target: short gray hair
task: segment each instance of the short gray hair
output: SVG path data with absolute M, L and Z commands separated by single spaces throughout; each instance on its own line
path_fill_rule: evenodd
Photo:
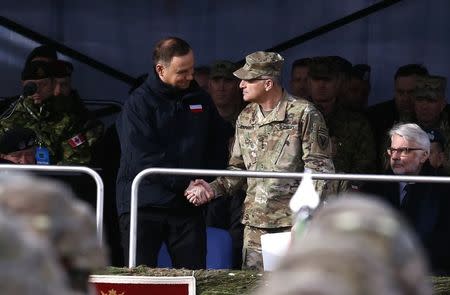
M 429 153 L 430 151 L 430 142 L 428 134 L 416 124 L 412 123 L 405 124 L 397 124 L 393 126 L 389 132 L 391 139 L 393 135 L 397 135 L 402 137 L 409 141 L 413 141 L 417 143 L 423 150 Z

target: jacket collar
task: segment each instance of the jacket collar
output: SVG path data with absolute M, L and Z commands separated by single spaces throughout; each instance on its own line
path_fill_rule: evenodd
M 280 122 L 284 121 L 286 117 L 286 112 L 288 99 L 288 93 L 284 90 L 283 90 L 281 99 L 273 111 L 265 117 L 264 116 L 258 104 L 257 109 L 257 119 L 260 123 L 262 125 L 268 124 L 274 122 Z
M 200 87 L 198 85 L 195 80 L 192 80 L 189 88 L 185 89 L 179 89 L 163 82 L 153 70 L 149 75 L 144 84 L 151 89 L 156 95 L 171 99 L 178 99 L 186 96 L 186 94 L 199 91 Z

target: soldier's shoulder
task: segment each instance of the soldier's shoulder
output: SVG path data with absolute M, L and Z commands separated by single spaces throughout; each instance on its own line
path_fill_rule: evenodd
M 258 106 L 258 104 L 254 103 L 250 103 L 246 105 L 240 113 L 238 117 L 238 121 L 249 120 L 247 119 L 252 118 L 257 110 Z

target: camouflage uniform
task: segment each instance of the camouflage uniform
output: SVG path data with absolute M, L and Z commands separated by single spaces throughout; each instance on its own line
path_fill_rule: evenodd
M 91 156 L 90 148 L 88 142 L 82 143 L 78 146 L 72 147 L 69 140 L 77 136 L 80 138 L 86 138 L 85 134 L 81 132 L 82 127 L 81 123 L 76 117 L 64 112 L 58 112 L 54 110 L 55 98 L 51 97 L 47 99 L 41 104 L 35 104 L 31 96 L 26 98 L 17 100 L 11 108 L 0 120 L 0 136 L 5 132 L 17 126 L 23 127 L 33 130 L 38 138 L 36 144 L 48 148 L 50 156 L 50 164 L 85 164 L 89 163 Z
M 72 289 L 84 291 L 88 288 L 87 281 L 89 274 L 95 270 L 106 266 L 108 261 L 106 249 L 98 241 L 96 231 L 95 215 L 88 205 L 76 199 L 70 191 L 58 183 L 17 174 L 8 174 L 0 178 L 0 207 L 11 213 L 19 215 L 27 227 L 51 245 L 68 276 Z
M 250 103 L 240 114 L 236 123 L 235 142 L 233 147 L 228 169 L 235 170 L 270 171 L 289 172 L 301 172 L 307 167 L 314 172 L 333 173 L 334 167 L 330 156 L 331 147 L 327 129 L 323 118 L 319 111 L 309 102 L 302 99 L 298 99 L 284 91 L 281 100 L 273 111 L 265 117 L 257 103 Z M 290 199 L 301 181 L 293 179 L 247 178 L 248 185 L 244 207 L 243 222 L 246 226 L 244 233 L 244 267 L 260 269 L 262 262 L 260 240 L 259 236 L 267 231 L 276 232 L 286 231 L 292 224 L 291 212 L 288 205 Z M 233 74 L 242 79 L 253 79 L 263 75 L 278 76 L 282 61 L 282 57 L 273 53 L 258 52 L 247 56 L 247 64 Z M 234 178 L 220 177 L 211 184 L 216 196 L 227 195 L 233 195 L 246 181 L 242 178 Z M 328 189 L 326 181 L 315 181 L 315 188 L 324 199 Z
M 343 173 L 366 174 L 374 173 L 376 169 L 376 155 L 374 138 L 368 120 L 362 114 L 345 110 L 338 105 L 335 110 L 325 118 L 329 131 L 332 147 L 333 162 L 337 173 Z M 347 181 L 340 181 L 339 187 L 339 191 L 346 190 L 349 184 Z M 351 182 L 350 185 L 357 190 L 358 182 Z
M 432 100 L 445 99 L 446 78 L 438 76 L 426 76 L 422 77 L 417 77 L 416 88 L 413 95 L 416 99 L 430 99 Z M 443 165 L 446 174 L 450 175 L 450 124 L 449 119 L 450 109 L 447 105 L 441 112 L 439 120 L 432 126 L 424 126 L 420 122 L 416 120 L 418 125 L 427 132 L 434 129 L 437 129 L 445 139 L 445 144 L 443 145 L 443 149 L 446 159 Z

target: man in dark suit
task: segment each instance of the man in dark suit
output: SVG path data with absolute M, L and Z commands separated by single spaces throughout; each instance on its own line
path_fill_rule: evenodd
M 383 183 L 369 183 L 366 190 L 379 196 L 401 212 L 416 232 L 422 242 L 429 257 L 432 268 L 435 273 L 450 273 L 450 239 L 448 234 L 450 229 L 450 202 L 448 185 L 432 183 L 381 182 Z M 434 175 L 434 169 L 429 165 L 428 160 L 430 149 L 430 143 L 428 135 L 417 124 L 400 124 L 393 127 L 390 131 L 391 144 L 387 151 L 390 159 L 390 174 L 401 175 Z

